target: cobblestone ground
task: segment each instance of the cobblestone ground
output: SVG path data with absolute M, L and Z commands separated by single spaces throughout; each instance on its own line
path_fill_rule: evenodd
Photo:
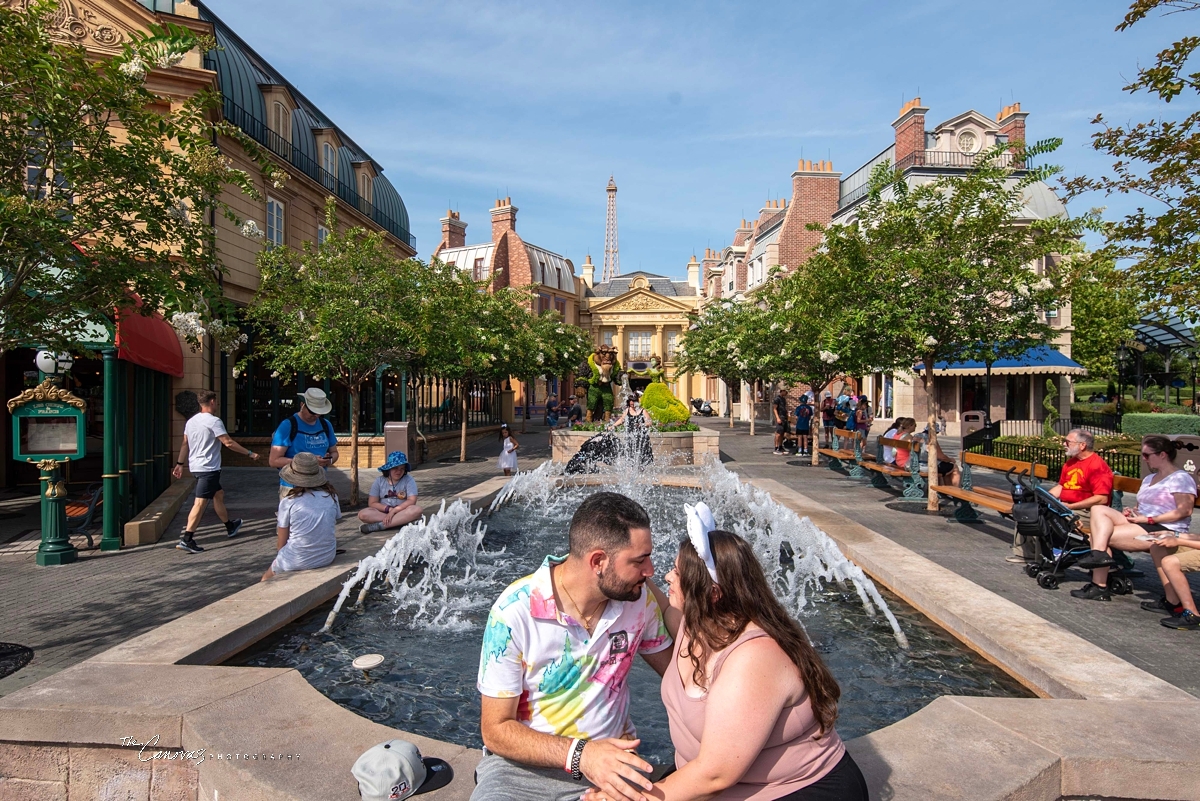
M 35 650 L 32 662 L 14 674 L 0 680 L 0 695 L 7 694 L 170 620 L 180 617 L 257 582 L 275 555 L 274 514 L 277 502 L 277 477 L 275 471 L 263 468 L 229 468 L 222 475 L 230 515 L 245 519 L 242 533 L 230 540 L 210 509 L 196 537 L 206 551 L 191 555 L 174 548 L 192 503 L 186 502 L 160 543 L 116 552 L 82 551 L 76 564 L 60 567 L 37 567 L 32 549 L 0 549 L 0 641 L 24 645 Z M 426 512 L 434 510 L 442 500 L 500 473 L 495 464 L 500 445 L 490 438 L 470 446 L 468 463 L 431 461 L 413 471 Z M 0 543 L 37 524 L 36 506 L 27 511 L 28 499 L 0 499 Z M 528 435 L 515 434 L 521 443 L 519 466 L 529 468 L 550 456 L 547 429 L 530 423 Z M 339 540 L 359 536 L 353 511 L 339 525 Z M 348 470 L 331 475 L 343 498 L 349 495 Z M 364 492 L 379 472 L 363 469 L 361 479 Z M 381 544 L 388 535 L 374 534 Z
M 1141 610 L 1139 602 L 1159 596 L 1161 587 L 1148 554 L 1131 555 L 1146 577 L 1136 580 L 1133 594 L 1115 597 L 1111 603 L 1073 599 L 1068 593 L 1089 580 L 1086 571 L 1070 569 L 1060 590 L 1046 591 L 1025 575 L 1021 566 L 1003 561 L 1011 552 L 1012 524 L 990 510 L 980 509 L 984 523 L 962 524 L 952 518 L 953 505 L 945 502 L 939 515 L 926 514 L 923 505 L 898 503 L 900 492 L 872 488 L 867 481 L 848 478 L 823 466 L 815 468 L 796 458 L 773 456 L 769 428 L 760 425 L 756 437 L 750 437 L 747 424 L 732 429 L 720 425 L 722 459 L 727 468 L 744 476 L 770 478 L 807 495 L 835 511 L 887 537 L 1155 675 L 1200 696 L 1200 663 L 1196 658 L 1200 644 L 1200 631 L 1173 631 L 1158 624 L 1162 615 Z M 974 472 L 977 485 L 1008 489 L 1003 475 L 982 470 Z M 1200 576 L 1191 573 L 1193 591 L 1200 597 Z M 959 442 L 943 442 L 943 449 L 956 455 Z

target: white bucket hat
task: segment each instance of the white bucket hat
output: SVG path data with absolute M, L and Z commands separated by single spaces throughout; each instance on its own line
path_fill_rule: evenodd
M 298 396 L 303 399 L 303 403 L 313 413 L 319 415 L 324 415 L 329 414 L 332 410 L 332 404 L 324 391 L 318 388 L 309 388 L 303 393 L 299 393 Z
M 413 795 L 425 793 L 446 786 L 453 777 L 453 768 L 443 760 L 431 757 L 423 758 L 414 743 L 399 739 L 394 739 L 374 746 L 360 756 L 352 768 L 352 774 L 358 782 L 361 799 L 365 801 L 402 801 Z

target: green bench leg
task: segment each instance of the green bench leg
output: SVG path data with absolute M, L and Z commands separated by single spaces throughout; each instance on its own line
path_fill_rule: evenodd
M 954 513 L 955 519 L 961 523 L 970 523 L 977 522 L 981 519 L 974 507 L 970 502 L 960 499 L 955 499 L 957 507 Z
M 887 476 L 880 472 L 872 471 L 871 478 L 871 485 L 876 488 L 881 489 L 887 489 L 891 486 Z

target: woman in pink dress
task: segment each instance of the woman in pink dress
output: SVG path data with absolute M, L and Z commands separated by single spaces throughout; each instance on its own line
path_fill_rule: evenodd
M 801 628 L 777 600 L 750 545 L 736 534 L 714 529 L 707 505 L 688 506 L 689 538 L 681 544 L 673 570 L 667 574 L 667 598 L 651 583 L 675 641 L 674 658 L 663 676 L 661 691 L 676 752 L 676 769 L 644 796 L 671 801 L 750 801 L 868 801 L 866 781 L 834 728 L 840 688 Z M 605 795 L 592 791 L 586 799 L 604 799 Z

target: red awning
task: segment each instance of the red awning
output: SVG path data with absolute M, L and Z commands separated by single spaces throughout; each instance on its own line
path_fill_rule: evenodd
M 150 317 L 132 311 L 117 314 L 116 343 L 118 358 L 179 378 L 184 376 L 182 347 L 174 328 L 157 312 Z M 141 300 L 135 297 L 136 306 L 141 307 Z

